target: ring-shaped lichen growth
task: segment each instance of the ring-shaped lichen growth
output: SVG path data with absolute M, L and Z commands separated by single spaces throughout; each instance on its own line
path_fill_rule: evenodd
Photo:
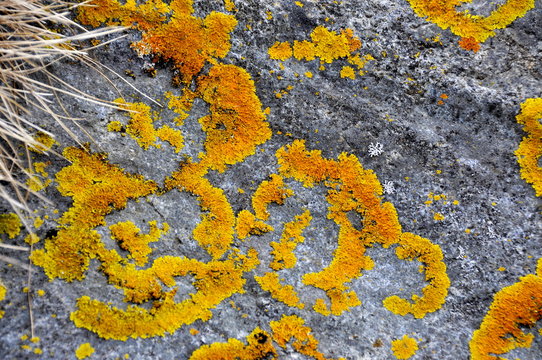
M 425 280 L 430 283 L 422 289 L 423 296 L 412 295 L 413 304 L 397 296 L 392 296 L 387 298 L 383 301 L 383 305 L 390 311 L 403 316 L 409 313 L 413 315 L 417 318 L 422 318 L 429 312 L 433 312 L 441 308 L 448 293 L 448 289 L 450 285 L 450 281 L 446 273 L 446 266 L 443 260 L 443 253 L 439 246 L 432 243 L 427 239 L 421 237 L 410 233 L 403 233 L 400 238 L 399 245 L 395 250 L 396 254 L 399 259 L 412 260 L 415 258 L 424 264 Z
M 338 247 L 334 252 L 332 261 L 323 271 L 305 274 L 302 283 L 319 288 L 325 291 L 331 302 L 331 306 L 329 310 L 324 299 L 318 299 L 314 309 L 319 312 L 326 315 L 332 314 L 339 315 L 350 308 L 361 304 L 355 292 L 350 290 L 345 284 L 362 275 L 362 270 L 371 270 L 374 264 L 371 259 L 365 255 L 366 248 L 376 243 L 386 247 L 398 242 L 401 230 L 396 211 L 391 203 L 381 201 L 382 188 L 373 170 L 365 170 L 354 155 L 341 154 L 337 161 L 324 159 L 318 150 L 308 151 L 303 141 L 296 140 L 292 144 L 277 150 L 277 156 L 280 172 L 283 176 L 294 178 L 310 188 L 322 182 L 328 189 L 327 200 L 330 204 L 327 217 L 339 225 Z M 352 224 L 348 217 L 350 211 L 357 212 L 362 218 L 363 229 L 359 230 Z
M 518 123 L 524 125 L 523 129 L 529 136 L 524 137 L 518 148 L 515 152 L 520 168 L 521 177 L 528 183 L 532 184 L 535 190 L 536 196 L 542 196 L 542 169 L 539 165 L 539 160 L 542 156 L 542 124 L 539 122 L 542 121 L 542 98 L 531 98 L 521 104 L 521 112 L 517 115 L 516 119 Z

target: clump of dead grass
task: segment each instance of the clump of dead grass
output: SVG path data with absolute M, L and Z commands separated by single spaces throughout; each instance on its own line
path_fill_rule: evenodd
M 99 71 L 99 65 L 86 54 L 89 49 L 80 46 L 82 41 L 93 39 L 123 30 L 119 28 L 107 28 L 88 31 L 70 19 L 70 15 L 76 6 L 88 6 L 84 3 L 77 4 L 56 0 L 50 1 L 28 0 L 0 0 L 0 198 L 12 208 L 26 225 L 24 214 L 31 214 L 27 204 L 28 197 L 35 194 L 26 185 L 24 179 L 29 176 L 28 169 L 33 169 L 28 147 L 40 147 L 33 135 L 39 132 L 55 137 L 32 120 L 32 113 L 47 116 L 60 125 L 65 132 L 77 140 L 72 128 L 78 125 L 62 105 L 60 96 L 67 95 L 97 103 L 113 106 L 109 103 L 82 91 L 69 84 L 49 70 L 52 64 L 67 59 L 85 64 Z
M 33 135 L 40 133 L 55 137 L 32 119 L 47 117 L 54 121 L 70 136 L 79 142 L 73 130 L 77 126 L 77 120 L 64 108 L 61 99 L 65 95 L 108 106 L 118 107 L 113 103 L 99 99 L 69 84 L 50 70 L 50 65 L 67 59 L 85 64 L 103 75 L 102 69 L 109 71 L 86 54 L 93 46 L 80 46 L 82 42 L 111 34 L 122 30 L 122 28 L 106 28 L 89 31 L 69 19 L 76 6 L 87 6 L 87 3 L 73 3 L 55 0 L 46 1 L 32 0 L 0 0 L 0 208 L 10 208 L 18 215 L 26 229 L 32 232 L 27 220 L 33 217 L 28 205 L 29 196 L 35 195 L 46 201 L 44 197 L 34 192 L 26 185 L 26 181 L 31 175 L 32 163 L 29 151 L 32 148 L 43 148 Z M 29 288 L 31 283 L 31 266 L 11 257 L 0 255 L 0 260 L 23 267 L 28 271 L 27 283 Z M 28 247 L 0 244 L 2 248 L 23 251 L 27 254 L 32 252 L 32 244 Z M 31 333 L 34 337 L 31 294 L 29 291 L 28 297 Z

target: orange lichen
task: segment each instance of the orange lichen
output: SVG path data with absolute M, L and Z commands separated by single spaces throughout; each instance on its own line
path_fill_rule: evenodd
M 443 29 L 449 28 L 455 34 L 462 37 L 462 47 L 472 50 L 477 50 L 477 44 L 482 43 L 490 37 L 495 35 L 495 30 L 507 27 L 511 23 L 518 18 L 522 17 L 535 6 L 535 0 L 508 0 L 494 11 L 490 15 L 486 17 L 475 15 L 471 15 L 468 11 L 458 12 L 456 7 L 466 2 L 470 2 L 473 0 L 459 0 L 445 1 L 423 0 L 408 0 L 415 13 L 421 17 L 427 18 L 427 21 L 433 22 Z
M 67 148 L 62 155 L 73 163 L 56 174 L 58 189 L 63 196 L 70 196 L 73 200 L 73 205 L 58 221 L 61 226 L 56 236 L 45 240 L 45 249 L 39 249 L 34 251 L 31 258 L 35 264 L 41 266 L 50 278 L 60 277 L 68 281 L 81 280 L 88 266 L 90 259 L 97 257 L 100 241 L 100 236 L 93 228 L 99 225 L 105 225 L 105 216 L 114 210 L 124 208 L 128 200 L 147 195 L 156 190 L 157 185 L 150 181 L 146 181 L 140 176 L 124 174 L 121 169 L 104 161 L 105 157 L 100 154 L 89 154 L 85 150 L 74 148 Z
M 440 213 L 436 212 L 435 214 L 434 212 L 433 219 L 436 221 L 441 221 L 445 219 L 444 215 L 443 215 Z
M 231 12 L 236 11 L 236 8 L 234 3 L 233 0 L 224 0 L 224 6 L 227 11 Z
M 273 334 L 273 339 L 280 347 L 285 348 L 288 343 L 295 339 L 291 344 L 293 348 L 301 354 L 320 360 L 324 360 L 326 359 L 322 353 L 318 351 L 318 342 L 311 333 L 312 329 L 309 327 L 304 325 L 304 320 L 294 315 L 289 316 L 283 315 L 280 321 L 271 321 L 270 324 Z
M 521 112 L 517 115 L 516 119 L 518 123 L 524 126 L 523 129 L 529 136 L 524 137 L 518 148 L 515 152 L 520 168 L 521 178 L 532 185 L 535 190 L 536 196 L 542 196 L 542 167 L 539 166 L 539 160 L 542 156 L 542 125 L 540 121 L 542 118 L 542 98 L 531 98 L 521 104 Z
M 392 341 L 391 349 L 394 355 L 398 359 L 408 359 L 414 355 L 418 349 L 418 344 L 416 340 L 406 335 L 399 339 Z
M 325 290 L 331 302 L 331 313 L 339 315 L 346 310 L 361 303 L 353 291 L 349 291 L 345 284 L 360 276 L 363 270 L 370 270 L 373 266 L 372 260 L 364 255 L 367 247 L 379 243 L 386 247 L 398 242 L 401 230 L 395 209 L 391 203 L 381 203 L 382 187 L 372 170 L 365 170 L 354 155 L 341 154 L 337 161 L 322 158 L 321 152 L 316 150 L 310 151 L 306 149 L 303 141 L 296 140 L 292 144 L 278 150 L 277 155 L 280 173 L 284 176 L 292 177 L 310 187 L 322 182 L 328 189 L 327 200 L 330 204 L 327 216 L 340 226 L 338 244 L 331 264 L 320 272 L 303 275 L 303 283 Z M 362 218 L 363 229 L 358 231 L 348 218 L 349 211 L 356 211 Z
M 126 127 L 126 133 L 132 137 L 142 148 L 146 150 L 151 146 L 158 148 L 162 147 L 156 140 L 160 139 L 169 143 L 174 147 L 177 154 L 183 147 L 183 137 L 180 130 L 173 129 L 167 125 L 165 125 L 158 129 L 154 127 L 153 123 L 157 120 L 158 116 L 157 112 L 152 112 L 149 106 L 141 102 L 129 103 L 120 98 L 115 100 L 118 105 L 129 112 L 130 119 Z M 116 125 L 107 129 L 111 131 L 118 131 Z
M 177 96 L 170 92 L 166 92 L 164 95 L 168 100 L 168 108 L 179 114 L 174 120 L 177 126 L 182 126 L 185 119 L 189 116 L 189 112 L 193 105 L 193 102 L 197 94 L 185 87 L 181 96 Z
M 293 54 L 291 45 L 287 42 L 275 42 L 275 44 L 269 48 L 268 53 L 271 59 L 277 60 L 281 60 L 283 61 L 289 59 L 292 55 Z
M 540 266 L 535 276 L 531 274 L 520 278 L 519 282 L 504 288 L 495 294 L 493 301 L 488 312 L 484 318 L 479 329 L 474 332 L 470 342 L 471 360 L 496 360 L 502 358 L 498 356 L 520 347 L 530 347 L 534 338 L 533 334 L 523 332 L 522 327 L 533 327 L 542 317 L 542 272 Z
M 403 316 L 409 313 L 414 315 L 417 318 L 423 318 L 427 313 L 436 311 L 441 308 L 448 293 L 448 289 L 450 285 L 450 281 L 446 273 L 446 266 L 443 260 L 443 253 L 439 246 L 432 243 L 427 239 L 421 237 L 410 233 L 404 233 L 400 236 L 399 245 L 395 251 L 398 258 L 411 261 L 416 258 L 419 261 L 424 264 L 425 280 L 430 283 L 422 289 L 423 296 L 412 295 L 413 304 L 397 296 L 392 296 L 387 298 L 383 301 L 383 305 L 390 311 Z
M 357 66 L 360 71 L 360 75 L 364 75 L 361 71 L 368 61 L 375 59 L 369 54 L 362 58 L 357 54 L 353 53 L 361 47 L 361 41 L 353 34 L 353 30 L 349 29 L 344 29 L 339 33 L 329 30 L 323 26 L 319 26 L 314 29 L 310 35 L 311 41 L 304 40 L 300 41 L 295 40 L 292 45 L 287 42 L 276 42 L 268 51 L 271 59 L 282 60 L 286 60 L 293 57 L 298 60 L 311 61 L 316 58 L 320 59 L 321 64 L 330 63 L 338 59 L 348 57 L 348 61 L 352 64 Z M 342 77 L 356 78 L 353 68 L 346 66 L 341 73 Z M 319 70 L 324 70 L 323 65 Z M 308 77 L 313 77 L 311 73 Z
M 19 235 L 22 225 L 20 218 L 14 213 L 9 213 L 5 214 L 0 214 L 0 234 L 7 234 L 8 238 L 12 239 Z
M 202 220 L 196 227 L 193 232 L 193 236 L 200 246 L 203 248 L 215 259 L 221 257 L 228 249 L 233 241 L 235 218 L 233 211 L 225 195 L 223 190 L 215 187 L 207 179 L 203 177 L 207 171 L 200 163 L 187 163 L 179 171 L 175 172 L 166 180 L 165 184 L 167 189 L 171 189 L 176 188 L 181 191 L 187 191 L 197 196 L 200 203 L 200 207 L 208 212 L 202 214 Z
M 277 271 L 283 269 L 292 268 L 296 265 L 297 261 L 294 251 L 298 244 L 304 242 L 304 238 L 302 235 L 303 230 L 307 227 L 312 219 L 309 210 L 306 210 L 303 214 L 295 216 L 294 220 L 285 224 L 281 237 L 280 242 L 270 242 L 273 249 L 271 253 L 273 260 L 269 265 L 270 268 Z
M 252 206 L 258 219 L 267 220 L 270 214 L 267 209 L 269 204 L 274 203 L 282 205 L 285 199 L 293 195 L 293 191 L 285 186 L 283 179 L 279 174 L 272 174 L 269 180 L 265 180 L 259 185 L 252 198 Z
M 466 37 L 468 38 L 461 38 L 458 42 L 459 46 L 464 49 L 468 51 L 478 52 L 479 51 L 481 47 L 480 43 L 476 41 L 477 40 L 471 37 Z
M 77 310 L 69 316 L 76 326 L 88 329 L 107 339 L 125 340 L 129 338 L 160 336 L 168 332 L 172 333 L 182 326 L 190 324 L 197 320 L 206 321 L 212 317 L 211 309 L 215 307 L 221 302 L 235 293 L 242 293 L 245 280 L 242 276 L 244 272 L 252 270 L 258 263 L 256 250 L 249 250 L 248 256 L 238 254 L 223 261 L 212 261 L 204 263 L 191 259 L 167 256 L 155 260 L 152 267 L 146 270 L 141 270 L 137 273 L 148 273 L 169 287 L 174 287 L 176 283 L 173 277 L 191 275 L 195 278 L 194 287 L 198 290 L 187 299 L 179 303 L 173 301 L 177 288 L 170 291 L 162 291 L 161 299 L 155 302 L 150 310 L 136 306 L 128 306 L 125 311 L 99 301 L 93 300 L 86 296 L 80 298 L 77 302 Z
M 354 80 L 356 76 L 355 72 L 353 68 L 349 66 L 343 66 L 340 72 L 341 79 L 342 78 L 349 78 L 353 80 Z
M 270 292 L 271 296 L 275 299 L 282 302 L 287 305 L 292 307 L 296 307 L 300 309 L 304 309 L 304 304 L 300 302 L 299 297 L 294 289 L 292 285 L 283 285 L 279 277 L 278 273 L 274 272 L 268 272 L 261 276 L 255 276 L 256 281 L 259 283 L 263 290 Z
M 166 222 L 162 225 L 162 229 L 158 228 L 156 220 L 149 222 L 149 227 L 150 229 L 148 234 L 142 234 L 139 228 L 130 221 L 128 221 L 115 224 L 109 227 L 112 239 L 117 240 L 121 248 L 128 251 L 138 267 L 146 265 L 148 256 L 152 251 L 148 244 L 159 240 L 162 234 L 167 232 L 169 230 L 169 226 Z
M 311 333 L 312 329 L 304 324 L 304 320 L 294 315 L 289 316 L 283 315 L 282 319 L 278 321 L 271 321 L 270 326 L 272 331 L 272 335 L 258 327 L 254 329 L 247 338 L 247 345 L 240 341 L 235 339 L 230 339 L 225 343 L 214 343 L 210 345 L 204 345 L 198 349 L 191 355 L 190 360 L 198 360 L 202 359 L 217 360 L 228 360 L 241 359 L 245 360 L 268 359 L 277 359 L 278 353 L 272 342 L 277 343 L 281 348 L 285 348 L 288 343 L 292 342 L 293 349 L 298 353 L 319 360 L 326 360 L 323 354 L 318 351 L 318 342 Z M 341 358 L 337 360 L 345 360 Z
M 255 85 L 247 71 L 234 65 L 216 65 L 211 68 L 208 74 L 199 78 L 197 92 L 200 97 L 209 104 L 211 114 L 203 117 L 199 120 L 206 135 L 206 139 L 204 145 L 206 152 L 201 162 L 207 168 L 223 172 L 227 165 L 231 165 L 244 160 L 248 156 L 254 154 L 256 146 L 262 144 L 270 138 L 272 134 L 263 112 L 261 103 L 255 92 Z
M 77 359 L 81 360 L 91 356 L 95 351 L 93 347 L 92 347 L 90 343 L 82 343 L 75 352 Z
M 214 58 L 224 58 L 231 48 L 230 35 L 238 22 L 233 15 L 216 12 L 212 12 L 204 18 L 193 17 L 193 0 L 174 0 L 169 3 L 159 0 L 150 1 L 139 4 L 134 1 L 128 1 L 123 5 L 115 0 L 94 0 L 91 6 L 80 7 L 78 18 L 81 23 L 96 27 L 103 23 L 134 27 L 142 31 L 142 40 L 132 45 L 139 54 L 155 54 L 172 63 L 181 73 L 184 81 L 188 82 L 203 69 L 205 63 L 212 62 Z
M 237 359 L 250 360 L 266 359 L 273 355 L 273 360 L 276 355 L 276 351 L 273 346 L 271 336 L 266 332 L 257 327 L 251 333 L 247 338 L 248 346 L 236 339 L 230 339 L 225 343 L 214 343 L 210 345 L 204 345 L 192 353 L 189 359 L 192 360 L 233 360 Z
M 244 239 L 250 235 L 260 235 L 269 231 L 273 231 L 273 227 L 270 226 L 261 221 L 257 220 L 254 214 L 253 214 L 247 210 L 243 210 L 237 215 L 236 226 L 236 231 L 238 239 Z

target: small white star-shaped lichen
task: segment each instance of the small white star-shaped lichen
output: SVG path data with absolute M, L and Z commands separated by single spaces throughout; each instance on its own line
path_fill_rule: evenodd
M 377 156 L 383 153 L 383 146 L 382 144 L 377 142 L 378 143 L 370 143 L 368 148 L 368 152 L 371 157 Z
M 395 186 L 393 182 L 391 181 L 387 181 L 383 183 L 383 187 L 384 193 L 389 194 L 394 194 L 395 192 Z

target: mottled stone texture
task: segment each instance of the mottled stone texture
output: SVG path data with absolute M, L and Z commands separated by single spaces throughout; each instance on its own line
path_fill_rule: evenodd
M 69 318 L 78 297 L 85 295 L 123 307 L 121 291 L 108 284 L 94 261 L 83 282 L 49 281 L 39 267 L 33 273 L 32 288 L 45 290 L 45 296 L 33 296 L 36 335 L 42 339 L 35 345 L 19 339 L 29 332 L 25 270 L 0 264 L 0 276 L 8 287 L 7 298 L 0 305 L 7 312 L 0 322 L 0 357 L 6 359 L 36 358 L 20 345 L 29 344 L 42 349 L 47 359 L 71 359 L 80 343 L 90 342 L 96 350 L 93 359 L 112 359 L 129 354 L 131 359 L 186 359 L 199 346 L 234 338 L 242 341 L 257 326 L 269 331 L 269 323 L 285 314 L 297 314 L 305 319 L 320 342 L 319 348 L 328 358 L 392 359 L 391 342 L 407 334 L 421 341 L 414 359 L 469 359 L 469 340 L 489 308 L 494 293 L 536 269 L 536 260 L 542 256 L 542 205 L 531 186 L 521 179 L 514 153 L 524 134 L 515 120 L 520 104 L 527 98 L 541 96 L 542 65 L 542 3 L 506 28 L 498 30 L 475 54 L 457 47 L 458 37 L 415 15 L 406 0 L 303 1 L 303 8 L 288 0 L 271 2 L 234 0 L 238 24 L 232 34 L 232 49 L 224 61 L 245 68 L 253 77 L 262 106 L 271 108 L 268 120 L 274 136 L 243 162 L 230 167 L 225 173 L 212 172 L 207 176 L 214 185 L 223 189 L 235 213 L 251 207 L 250 198 L 257 185 L 278 170 L 274 151 L 296 139 L 305 139 L 308 149 L 320 149 L 326 158 L 335 158 L 343 151 L 357 156 L 365 168 L 373 169 L 381 182 L 393 182 L 396 191 L 383 196 L 395 205 L 403 230 L 428 238 L 442 249 L 452 285 L 443 308 L 420 319 L 392 314 L 382 306 L 382 299 L 395 294 L 408 298 L 426 285 L 417 263 L 398 260 L 393 249 L 373 248 L 367 250 L 376 267 L 351 283 L 363 304 L 340 316 L 321 316 L 309 307 L 303 310 L 287 307 L 262 290 L 253 277 L 263 275 L 270 261 L 270 241 L 278 241 L 283 224 L 308 207 L 314 219 L 304 233 L 305 242 L 297 247 L 298 266 L 280 275 L 300 292 L 301 300 L 311 303 L 324 292 L 302 284 L 301 275 L 327 266 L 337 245 L 338 227 L 326 217 L 325 187 L 304 188 L 298 182 L 286 180 L 296 194 L 282 206 L 272 205 L 269 223 L 278 230 L 239 244 L 257 248 L 262 264 L 246 276 L 245 293 L 232 296 L 214 309 L 211 321 L 194 323 L 164 337 L 121 341 L 104 340 L 87 330 L 76 328 Z M 182 157 L 169 146 L 143 151 L 131 138 L 107 131 L 107 122 L 125 117 L 117 111 L 66 97 L 65 108 L 84 119 L 77 123 L 93 137 L 92 150 L 108 152 L 111 163 L 159 182 L 176 169 Z M 166 255 L 186 256 L 207 261 L 210 257 L 191 240 L 191 231 L 201 218 L 196 197 L 175 190 L 163 196 L 151 196 L 148 201 L 130 202 L 126 209 L 107 216 L 108 223 L 130 220 L 142 227 L 149 221 L 168 222 L 172 229 L 161 241 L 152 244 L 154 258 Z M 350 27 L 363 43 L 359 53 L 375 57 L 355 80 L 340 78 L 340 70 L 348 62 L 339 59 L 320 72 L 318 61 L 286 60 L 283 69 L 267 55 L 267 49 L 277 41 L 305 40 L 318 24 L 336 30 Z M 126 99 L 138 99 L 160 110 L 127 85 L 132 85 L 164 105 L 163 91 L 178 91 L 171 86 L 172 70 L 159 64 L 154 79 L 143 72 L 145 59 L 138 58 L 128 45 L 140 35 L 129 29 L 125 38 L 90 52 L 93 57 L 120 75 L 122 80 L 107 70 L 103 71 Z M 54 64 L 51 69 L 73 84 L 98 97 L 111 100 L 120 96 L 102 76 L 78 64 L 66 61 Z M 198 99 L 183 128 L 186 147 L 180 152 L 197 158 L 204 136 L 197 119 L 208 112 L 207 104 Z M 508 357 L 532 360 L 541 358 L 542 338 L 539 334 L 530 349 L 514 350 Z M 52 187 L 47 193 L 53 203 L 39 215 L 51 214 L 53 207 L 63 211 L 71 204 Z M 201 16 L 213 10 L 224 11 L 222 1 L 196 1 L 196 15 Z M 74 144 L 48 119 L 36 114 L 36 122 L 57 134 L 61 145 Z M 60 157 L 51 155 L 50 174 L 68 164 Z M 370 143 L 382 143 L 384 153 L 370 158 L 368 151 Z M 304 358 L 288 348 L 280 350 L 281 359 Z M 193 288 L 187 278 L 176 296 L 179 300 Z M 56 225 L 50 219 L 37 232 L 42 237 Z M 484 14 L 491 10 L 475 2 L 472 12 Z M 171 123 L 173 114 L 166 110 L 161 113 L 163 123 Z M 447 196 L 426 205 L 430 193 Z M 290 85 L 294 87 L 280 99 L 274 94 Z M 443 214 L 445 220 L 435 221 L 435 213 Z M 132 70 L 135 79 L 124 74 Z M 310 70 L 312 79 L 302 75 Z M 110 230 L 98 228 L 106 236 Z M 200 332 L 191 336 L 192 327 Z

